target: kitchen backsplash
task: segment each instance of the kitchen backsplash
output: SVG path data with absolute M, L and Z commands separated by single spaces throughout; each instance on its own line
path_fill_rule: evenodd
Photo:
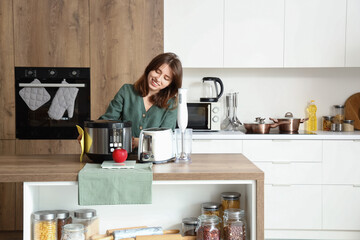
M 218 77 L 223 81 L 225 89 L 221 98 L 223 117 L 225 113 L 224 109 L 225 105 L 224 101 L 226 93 L 233 92 L 239 92 L 239 101 L 237 114 L 241 122 L 251 122 L 258 116 L 269 118 L 270 117 L 283 117 L 285 113 L 289 111 L 293 113 L 294 117 L 302 118 L 306 116 L 306 107 L 308 102 L 313 99 L 317 106 L 318 126 L 320 126 L 320 120 L 322 115 L 331 115 L 333 110 L 332 106 L 336 104 L 344 104 L 347 98 L 355 93 L 360 92 L 360 68 L 330 68 L 268 69 L 193 69 L 185 68 L 184 73 L 183 87 L 189 88 L 188 97 L 189 102 L 199 100 L 200 95 L 202 94 L 201 79 L 207 76 Z M 300 131 L 305 126 L 301 124 Z

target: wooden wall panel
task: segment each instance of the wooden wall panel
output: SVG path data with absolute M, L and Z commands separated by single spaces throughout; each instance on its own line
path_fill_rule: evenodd
M 11 231 L 11 230 L 15 230 L 15 207 L 16 207 L 14 199 L 15 195 L 16 188 L 16 184 L 14 183 L 0 183 L 0 230 Z
M 16 154 L 28 154 L 32 155 L 37 154 L 79 154 L 80 156 L 81 150 L 80 144 L 76 141 L 78 140 L 18 140 L 17 138 L 16 143 Z
M 14 140 L 1 140 L 0 138 L 0 155 L 14 155 L 16 154 L 15 147 L 16 142 L 14 138 Z
M 15 139 L 15 97 L 14 74 L 14 57 L 13 34 L 13 19 L 12 0 L 0 0 L 0 37 L 1 35 L 0 44 L 0 139 Z
M 90 30 L 91 82 L 91 118 L 96 119 L 104 113 L 109 103 L 121 86 L 125 83 L 133 83 L 139 78 L 149 61 L 155 56 L 163 51 L 163 0 L 131 0 L 127 1 L 117 0 L 90 0 Z
M 88 0 L 14 0 L 14 28 L 15 66 L 55 67 L 89 67 L 89 4 Z
M 23 230 L 23 183 L 16 183 L 15 190 L 15 229 L 18 230 Z

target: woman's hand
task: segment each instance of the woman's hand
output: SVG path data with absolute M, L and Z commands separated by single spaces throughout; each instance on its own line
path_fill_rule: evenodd
M 139 139 L 140 138 L 136 138 L 132 137 L 132 150 L 133 150 L 138 147 Z
M 78 143 L 81 144 L 82 135 L 80 133 L 79 136 L 77 138 Z

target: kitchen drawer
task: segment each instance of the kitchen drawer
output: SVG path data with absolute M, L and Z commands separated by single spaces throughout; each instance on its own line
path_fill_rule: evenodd
M 322 162 L 322 141 L 318 140 L 243 140 L 243 154 L 252 161 L 267 161 L 271 162 L 275 161 L 277 162 L 281 161 L 290 162 Z
M 335 185 L 323 185 L 323 230 L 353 230 L 360 231 L 360 185 L 341 185 L 343 186 Z
M 360 184 L 360 141 L 347 140 L 339 141 L 335 141 L 327 140 L 323 142 L 323 182 L 325 184 Z
M 322 171 L 321 167 L 321 163 L 305 163 L 283 162 L 254 162 L 265 174 L 265 183 L 268 184 L 321 184 L 322 179 L 321 177 Z
M 192 145 L 192 152 L 195 153 L 242 153 L 242 140 L 193 140 Z
M 287 230 L 292 229 L 296 230 L 297 229 L 321 229 L 321 211 L 322 207 L 321 194 L 321 185 L 271 185 L 265 184 L 265 229 L 282 229 Z

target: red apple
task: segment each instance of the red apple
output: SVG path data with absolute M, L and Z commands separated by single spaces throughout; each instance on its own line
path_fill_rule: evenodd
M 124 163 L 122 162 L 126 161 L 128 154 L 126 150 L 121 148 L 118 148 L 113 151 L 112 156 L 113 160 L 118 163 Z

